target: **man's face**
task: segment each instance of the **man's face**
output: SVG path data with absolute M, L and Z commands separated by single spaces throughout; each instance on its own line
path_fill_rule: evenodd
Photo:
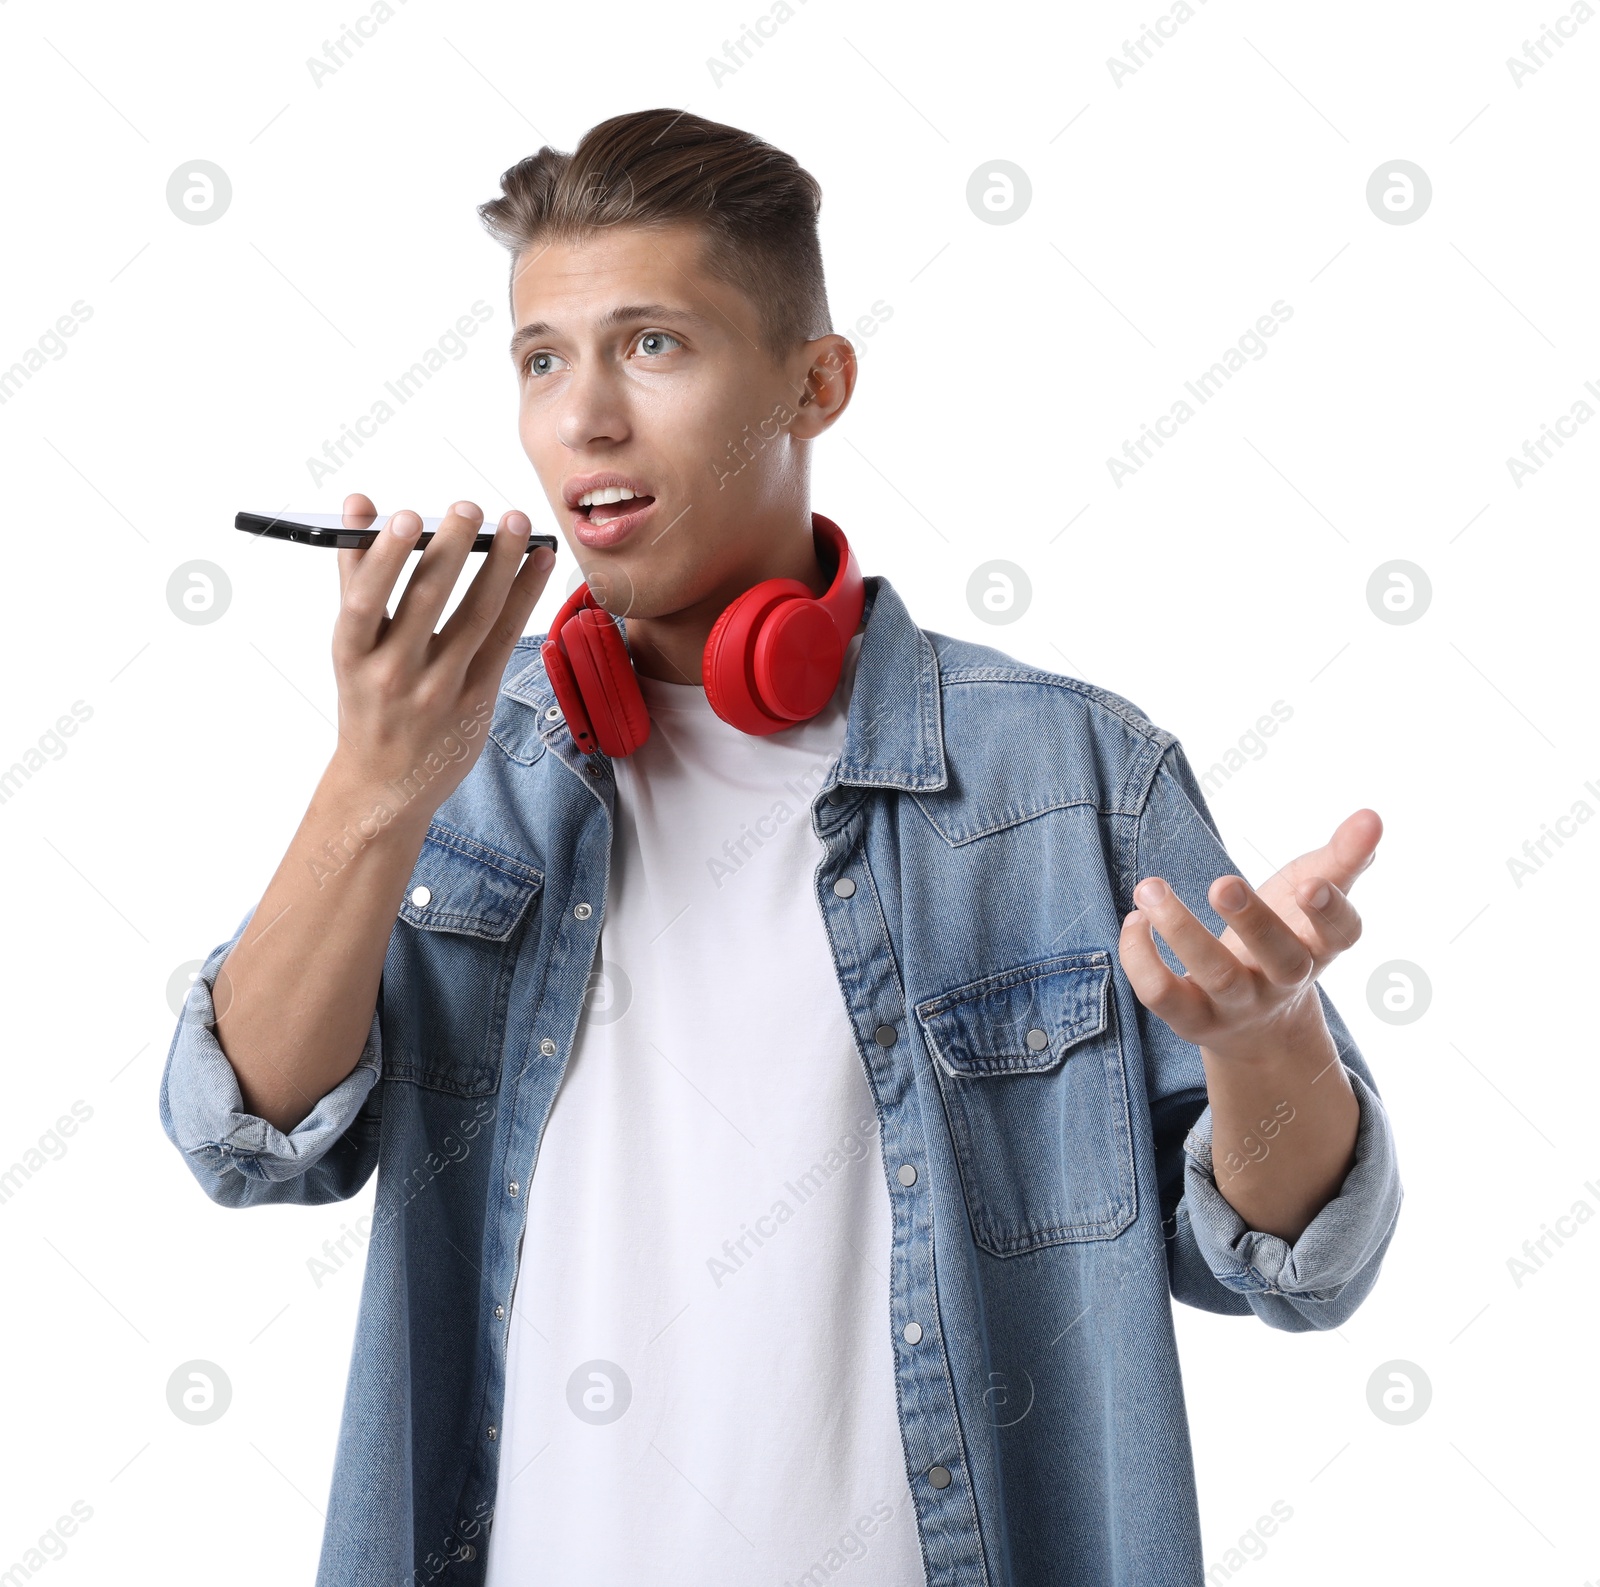
M 813 405 L 799 406 L 805 375 L 818 344 L 800 348 L 780 369 L 761 347 L 755 308 L 742 293 L 701 271 L 701 231 L 688 225 L 668 228 L 619 227 L 529 250 L 520 258 L 512 292 L 516 324 L 512 354 L 519 376 L 520 436 L 569 545 L 598 600 L 619 616 L 659 617 L 710 601 L 722 605 L 761 575 L 761 550 L 773 524 L 806 509 L 806 478 L 800 435 L 814 433 Z M 579 506 L 581 492 L 616 481 L 635 492 L 632 500 Z

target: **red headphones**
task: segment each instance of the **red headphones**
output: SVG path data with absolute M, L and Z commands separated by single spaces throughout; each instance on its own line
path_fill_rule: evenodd
M 834 572 L 828 591 L 819 599 L 799 579 L 769 578 L 747 589 L 724 609 L 708 635 L 701 669 L 708 701 L 717 716 L 749 734 L 767 735 L 819 714 L 837 689 L 846 648 L 860 622 L 866 596 L 857 561 L 842 531 L 831 520 L 813 512 L 813 534 L 820 554 L 831 550 Z M 647 709 L 623 636 L 611 614 L 597 605 L 586 582 L 562 604 L 541 647 L 541 657 L 574 740 L 586 754 L 600 750 L 613 758 L 629 755 L 647 740 L 651 726 Z

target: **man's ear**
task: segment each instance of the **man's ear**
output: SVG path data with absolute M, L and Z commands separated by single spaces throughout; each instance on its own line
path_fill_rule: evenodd
M 819 435 L 835 421 L 849 403 L 857 378 L 858 366 L 852 344 L 843 336 L 831 333 L 807 343 L 797 350 L 795 364 L 801 374 L 795 385 L 800 389 L 795 417 L 789 427 L 792 435 L 808 439 Z

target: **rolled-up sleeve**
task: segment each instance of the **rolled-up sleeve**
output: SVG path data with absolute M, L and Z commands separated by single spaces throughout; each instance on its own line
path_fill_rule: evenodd
M 1347 1056 L 1350 1046 L 1342 1021 L 1323 992 L 1324 1014 L 1341 1050 L 1341 1062 L 1360 1106 L 1354 1161 L 1336 1194 L 1322 1207 L 1294 1242 L 1249 1227 L 1216 1186 L 1211 1148 L 1211 1108 L 1206 1106 L 1185 1141 L 1184 1195 L 1178 1214 L 1209 1270 L 1223 1285 L 1245 1297 L 1253 1311 L 1272 1326 L 1288 1331 L 1336 1327 L 1353 1313 L 1376 1282 L 1381 1259 L 1393 1234 L 1403 1194 L 1392 1134 L 1381 1098 Z
M 1172 1292 L 1178 1300 L 1209 1311 L 1256 1315 L 1273 1328 L 1294 1332 L 1338 1327 L 1371 1292 L 1395 1229 L 1403 1194 L 1393 1133 L 1372 1072 L 1324 986 L 1316 986 L 1330 1034 L 1360 1108 L 1354 1162 L 1334 1195 L 1293 1242 L 1250 1227 L 1217 1188 L 1212 1161 L 1212 1117 L 1199 1050 L 1139 1004 L 1137 1014 L 1156 1147 Z M 1221 874 L 1246 874 L 1228 855 L 1182 747 L 1173 741 L 1161 755 L 1139 818 L 1130 888 L 1145 876 L 1162 876 L 1208 929 L 1219 935 L 1225 924 L 1207 902 L 1208 887 Z M 1170 968 L 1182 975 L 1183 965 L 1158 936 L 1157 947 Z
M 170 1045 L 160 1085 L 159 1110 L 162 1127 L 210 1199 L 229 1208 L 272 1203 L 319 1204 L 349 1198 L 361 1188 L 376 1166 L 382 1065 L 381 996 L 361 1055 L 352 1072 L 318 1100 L 308 1115 L 287 1133 L 244 1109 L 237 1076 L 215 1033 L 215 983 L 219 970 L 253 916 L 252 909 L 229 940 L 212 949 L 191 986 Z

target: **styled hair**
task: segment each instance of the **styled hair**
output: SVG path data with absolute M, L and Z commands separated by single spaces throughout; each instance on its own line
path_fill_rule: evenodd
M 800 344 L 832 332 L 816 221 L 821 202 L 820 184 L 791 157 L 754 135 L 677 109 L 653 109 L 617 115 L 590 128 L 570 154 L 545 146 L 501 174 L 502 194 L 476 210 L 489 232 L 510 251 L 513 282 L 519 258 L 528 250 L 551 242 L 573 242 L 614 225 L 664 226 L 688 222 L 700 227 L 704 237 L 702 267 L 715 279 L 739 289 L 756 308 L 764 352 L 777 364 Z

